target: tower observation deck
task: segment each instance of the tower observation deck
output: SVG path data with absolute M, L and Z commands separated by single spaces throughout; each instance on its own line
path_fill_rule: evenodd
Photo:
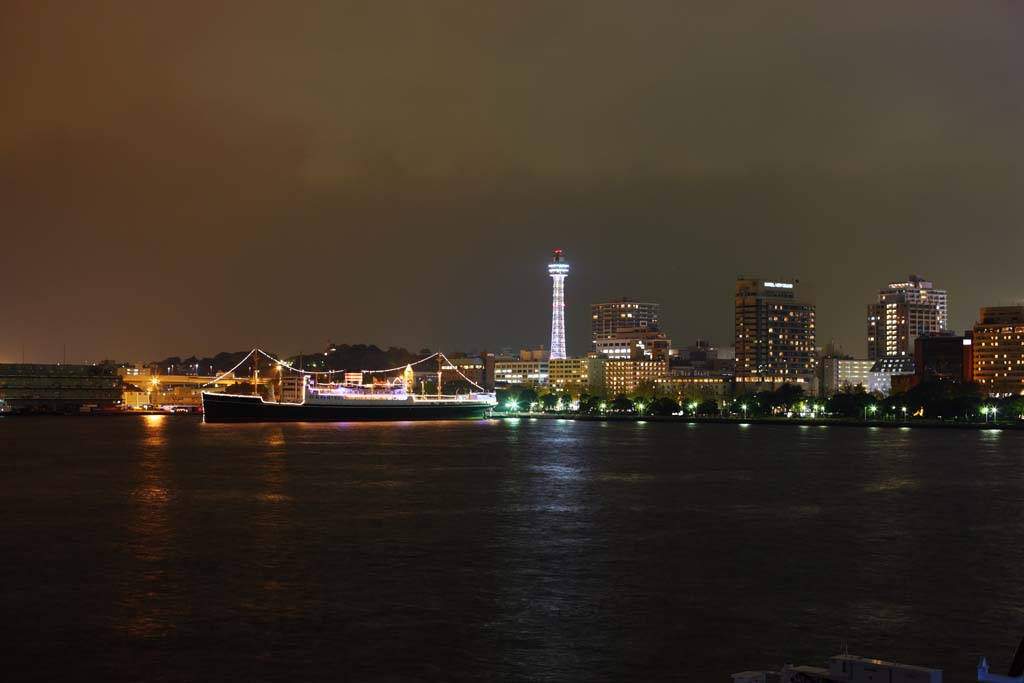
M 552 314 L 550 359 L 566 359 L 566 342 L 564 312 L 565 307 L 564 300 L 564 281 L 569 272 L 569 264 L 564 261 L 563 252 L 560 248 L 553 251 L 552 261 L 548 266 L 548 272 L 553 281 Z

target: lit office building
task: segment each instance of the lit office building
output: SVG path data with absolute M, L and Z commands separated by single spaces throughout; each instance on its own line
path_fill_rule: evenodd
M 638 302 L 624 298 L 613 302 L 591 304 L 592 330 L 592 343 L 604 339 L 609 339 L 618 337 L 622 331 L 639 329 L 646 330 L 659 330 L 659 304 Z
M 603 389 L 605 382 L 605 359 L 599 358 L 567 358 L 563 359 L 551 359 L 548 364 L 548 384 L 559 389 L 573 388 L 590 391 Z
M 841 391 L 862 386 L 866 391 L 870 384 L 870 373 L 875 361 L 838 358 L 824 358 L 819 361 L 819 388 L 822 396 L 829 397 Z
M 548 383 L 549 361 L 532 361 L 514 360 L 512 361 L 496 361 L 494 373 L 496 386 L 521 385 L 539 385 Z
M 867 344 L 868 358 L 874 360 L 889 356 L 911 356 L 914 352 L 914 342 L 917 337 L 942 334 L 948 326 L 948 299 L 946 290 L 935 289 L 933 283 L 912 274 L 907 281 L 891 283 L 884 289 L 879 291 L 877 303 L 869 304 L 867 311 Z
M 668 363 L 662 360 L 608 360 L 605 364 L 605 388 L 608 395 L 613 396 L 619 394 L 630 394 L 645 384 L 655 385 L 661 379 L 667 377 Z
M 740 383 L 812 383 L 815 376 L 815 306 L 801 295 L 798 283 L 769 281 L 757 279 L 739 279 L 736 283 L 735 306 L 735 335 L 736 381 Z
M 636 327 L 621 329 L 613 335 L 594 340 L 594 352 L 610 359 L 636 359 L 667 360 L 670 354 L 671 340 L 663 333 L 651 328 Z
M 988 307 L 980 309 L 980 321 L 973 327 L 973 378 L 987 393 L 997 395 L 1024 394 L 1024 306 Z
M 689 376 L 679 376 L 672 373 L 655 381 L 657 395 L 669 397 L 682 403 L 688 403 L 696 400 L 700 402 L 708 399 L 723 400 L 731 396 L 731 382 L 723 377 L 707 375 Z

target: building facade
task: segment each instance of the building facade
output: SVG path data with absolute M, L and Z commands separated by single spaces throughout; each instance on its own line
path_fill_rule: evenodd
M 605 339 L 612 339 L 618 337 L 623 330 L 659 330 L 660 304 L 639 302 L 624 298 L 618 301 L 591 304 L 591 331 L 592 343 Z
M 681 403 L 688 403 L 694 401 L 700 402 L 710 399 L 718 401 L 726 400 L 732 396 L 732 381 L 718 376 L 695 376 L 685 377 L 671 374 L 656 381 L 656 393 L 660 396 L 671 398 Z
M 462 356 L 451 358 L 442 365 L 442 384 L 462 382 L 466 379 L 482 387 L 487 391 L 493 390 L 495 385 L 495 355 L 491 353 L 482 353 L 477 356 Z
M 943 335 L 941 336 L 921 336 L 916 339 L 914 349 L 915 373 L 920 379 L 938 378 L 962 382 L 973 382 L 973 340 L 971 336 Z
M 1024 394 L 1024 306 L 988 307 L 980 309 L 980 319 L 973 329 L 973 379 L 990 395 Z
M 870 385 L 870 373 L 875 361 L 867 360 L 836 358 L 824 358 L 819 361 L 819 389 L 822 397 L 829 397 L 845 389 L 861 386 L 867 391 Z
M 663 333 L 655 329 L 638 327 L 621 329 L 614 335 L 594 340 L 594 353 L 612 359 L 637 359 L 668 360 L 671 349 L 671 340 Z
M 572 389 L 585 390 L 590 392 L 603 390 L 605 382 L 605 359 L 588 357 L 581 358 L 551 359 L 548 364 L 548 384 L 560 390 Z
M 620 394 L 630 394 L 638 390 L 643 385 L 657 386 L 657 381 L 666 377 L 668 369 L 668 362 L 661 360 L 608 360 L 605 364 L 605 390 L 608 396 L 614 396 Z
M 802 295 L 798 282 L 784 282 L 755 279 L 740 279 L 736 281 L 735 304 L 735 341 L 736 383 L 813 383 L 815 377 L 816 357 L 815 306 Z
M 549 361 L 529 361 L 513 360 L 511 361 L 496 361 L 495 366 L 495 385 L 499 387 L 514 385 L 540 385 L 547 384 L 549 373 Z
M 123 398 L 123 381 L 115 365 L 21 364 L 0 364 L 0 401 L 6 411 L 18 412 L 71 413 L 94 410 L 120 409 Z
M 117 372 L 123 379 L 124 384 L 123 403 L 126 409 L 143 408 L 157 408 L 190 407 L 198 410 L 202 403 L 202 393 L 233 392 L 233 387 L 241 382 L 252 384 L 252 377 L 239 377 L 230 372 L 215 376 L 203 376 L 191 374 L 164 374 L 154 373 L 151 367 L 120 367 Z M 261 374 L 256 383 L 263 389 L 264 393 L 273 392 L 275 396 L 282 389 L 281 384 L 283 377 L 294 374 L 278 370 Z
M 546 361 L 550 359 L 550 353 L 547 349 L 539 348 L 537 349 L 520 349 L 518 356 L 519 360 L 526 361 Z
M 306 395 L 306 388 L 308 385 L 308 376 L 298 373 L 288 372 L 282 374 L 280 382 L 280 401 L 290 403 L 300 403 L 304 402 Z
M 907 356 L 891 356 L 882 358 L 874 362 L 870 370 L 868 389 L 871 393 L 879 393 L 883 395 L 888 395 L 892 392 L 893 384 L 893 377 L 914 375 L 915 371 L 914 358 Z
M 931 336 L 943 334 L 948 327 L 948 296 L 946 290 L 936 289 L 932 283 L 912 274 L 907 281 L 891 283 L 879 292 L 877 302 L 867 306 L 867 351 L 869 359 L 874 360 L 889 356 L 913 356 L 915 339 L 920 336 Z

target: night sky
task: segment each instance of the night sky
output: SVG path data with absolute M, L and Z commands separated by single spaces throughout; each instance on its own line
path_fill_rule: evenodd
M 815 291 L 821 344 L 833 338 L 863 358 L 865 306 L 885 283 L 917 273 L 950 290 L 951 324 L 959 331 L 975 322 L 978 306 L 1015 303 L 1024 296 L 1024 3 L 1008 0 L 826 3 L 705 0 L 550 2 L 164 2 L 4 2 L 0 5 L 0 221 L 0 361 L 59 361 L 66 342 L 69 361 L 140 360 L 259 346 L 285 353 L 320 350 L 329 340 L 452 350 L 547 345 L 550 319 L 549 251 L 563 247 L 573 270 L 566 283 L 569 352 L 587 351 L 589 302 L 625 295 L 663 303 L 663 326 L 680 347 L 698 336 L 731 345 L 735 277 L 798 278 Z

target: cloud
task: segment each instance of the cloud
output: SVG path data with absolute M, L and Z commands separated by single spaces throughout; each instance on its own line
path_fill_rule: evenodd
M 1014 254 L 1022 247 L 1021 149 L 1024 91 L 1019 84 L 1024 14 L 1016 3 L 904 2 L 837 6 L 811 2 L 652 2 L 642 3 L 307 3 L 299 7 L 267 2 L 165 5 L 5 3 L 0 20 L 0 74 L 15 106 L 0 110 L 0 198 L 6 226 L 0 260 L 11 293 L 0 304 L 13 332 L 0 335 L 0 358 L 14 354 L 21 337 L 50 360 L 64 337 L 86 357 L 143 357 L 247 347 L 260 340 L 286 352 L 339 340 L 453 347 L 539 344 L 547 341 L 545 260 L 553 246 L 566 248 L 575 267 L 568 284 L 570 348 L 586 349 L 586 303 L 627 293 L 664 302 L 666 328 L 679 343 L 700 335 L 723 344 L 731 339 L 731 283 L 736 274 L 797 277 L 815 285 L 823 340 L 834 336 L 855 353 L 862 353 L 864 308 L 880 285 L 914 271 L 950 288 L 953 324 L 969 326 L 979 305 L 1019 295 Z

